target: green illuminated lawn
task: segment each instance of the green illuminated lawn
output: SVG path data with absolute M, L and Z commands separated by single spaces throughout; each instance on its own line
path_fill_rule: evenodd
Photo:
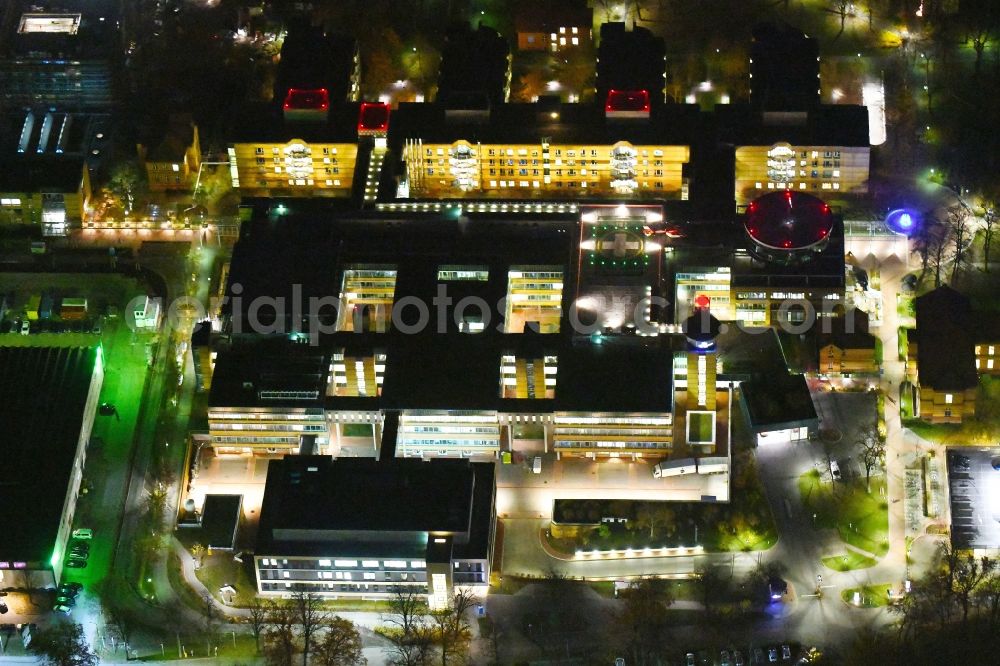
M 714 421 L 713 414 L 702 412 L 688 412 L 687 416 L 688 422 L 688 437 L 690 442 L 709 442 L 713 441 L 714 435 Z
M 866 585 L 861 587 L 842 590 L 841 596 L 844 601 L 853 605 L 855 592 L 859 592 L 861 601 L 860 607 L 870 608 L 887 606 L 889 602 L 888 592 L 894 587 L 890 584 L 878 584 L 874 585 Z
M 802 475 L 798 482 L 803 504 L 807 513 L 815 514 L 814 525 L 821 529 L 836 529 L 842 541 L 881 557 L 888 552 L 888 508 L 879 491 L 884 485 L 884 479 L 873 479 L 871 484 L 872 494 L 866 492 L 864 478 L 831 483 L 823 479 L 816 469 Z
M 827 567 L 836 571 L 848 571 L 869 568 L 877 564 L 877 560 L 872 559 L 853 551 L 847 551 L 842 555 L 840 555 L 822 558 L 822 563 Z

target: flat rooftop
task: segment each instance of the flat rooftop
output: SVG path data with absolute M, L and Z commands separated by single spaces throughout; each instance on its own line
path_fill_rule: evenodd
M 784 375 L 775 373 L 761 378 L 741 383 L 741 390 L 752 427 L 756 429 L 781 427 L 785 428 L 817 421 L 817 415 L 804 375 Z
M 425 532 L 448 532 L 468 536 L 470 546 L 479 532 L 490 527 L 481 525 L 485 505 L 487 519 L 492 509 L 495 484 L 493 463 L 471 463 L 467 460 L 441 459 L 431 462 L 415 459 L 388 458 L 381 460 L 362 458 L 343 458 L 336 460 L 326 456 L 288 456 L 270 463 L 261 511 L 257 547 L 257 553 L 305 554 L 323 552 L 325 543 L 334 542 L 360 556 L 390 538 L 412 543 L 421 555 L 426 544 L 414 538 Z
M 91 348 L 0 347 L 0 454 L 0 561 L 48 562 L 55 544 L 85 414 L 92 379 L 100 352 Z
M 1000 549 L 1000 472 L 994 465 L 1000 466 L 1000 448 L 982 448 L 962 447 L 948 449 L 947 454 L 949 493 L 951 508 L 952 545 L 956 549 Z

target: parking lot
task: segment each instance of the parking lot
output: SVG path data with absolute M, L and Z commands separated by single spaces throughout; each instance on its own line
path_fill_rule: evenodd
M 972 548 L 991 549 L 1000 548 L 1000 468 L 1000 448 L 961 448 L 949 448 L 947 455 L 951 510 L 952 542 L 955 548 L 967 549 Z

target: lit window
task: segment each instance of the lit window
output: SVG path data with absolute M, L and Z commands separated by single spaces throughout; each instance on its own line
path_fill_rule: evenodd
M 326 567 L 332 566 L 331 565 L 331 560 L 327 559 L 323 559 L 319 560 L 319 566 Z
M 171 164 L 173 172 L 178 172 L 180 168 L 178 164 Z
M 755 188 L 757 189 L 761 189 L 762 187 L 762 183 L 760 182 L 755 182 Z
M 988 348 L 988 355 L 992 356 L 995 352 L 995 347 L 992 345 L 991 344 Z
M 994 358 L 993 360 L 992 358 L 987 360 L 987 369 L 993 369 L 994 367 Z
M 950 394 L 945 394 L 945 404 L 952 404 L 953 402 L 953 395 L 949 393 Z
M 571 30 L 572 34 L 576 35 L 577 33 L 578 35 L 578 28 L 576 27 L 572 27 Z
M 577 37 L 572 37 L 571 40 L 572 45 L 578 45 L 579 43 L 579 38 Z
M 975 348 L 975 354 L 977 354 L 978 355 L 982 353 L 982 346 L 980 345 L 976 345 Z
M 366 568 L 378 568 L 380 563 L 376 560 L 362 560 L 362 566 Z

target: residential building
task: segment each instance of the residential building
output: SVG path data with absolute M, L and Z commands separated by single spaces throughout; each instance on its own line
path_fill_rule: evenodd
M 232 186 L 245 197 L 315 197 L 349 199 L 354 191 L 355 169 L 359 156 L 357 126 L 358 104 L 336 105 L 314 117 L 289 116 L 273 109 L 253 108 L 236 121 L 228 151 Z
M 335 460 L 325 456 L 288 456 L 270 462 L 253 558 L 259 594 L 266 597 L 288 597 L 297 592 L 310 592 L 328 598 L 390 599 L 400 591 L 423 595 L 432 609 L 446 607 L 456 589 L 462 588 L 485 595 L 491 570 L 495 527 L 495 464 L 443 459 L 430 464 L 419 460 L 342 458 Z
M 450 27 L 447 31 L 439 68 L 437 97 L 441 100 L 447 101 L 468 96 L 482 97 L 492 104 L 504 103 L 509 99 L 511 76 L 511 57 L 509 45 L 504 37 L 494 29 L 481 24 L 475 29 L 463 24 Z
M 0 589 L 37 589 L 54 586 L 61 580 L 63 566 L 68 558 L 67 545 L 72 528 L 92 425 L 96 414 L 104 374 L 101 348 L 0 347 L 0 418 L 4 425 L 0 433 L 0 476 L 3 480 L 3 500 L 0 504 L 0 518 L 4 526 L 0 536 Z
M 818 40 L 807 36 L 799 30 L 786 23 L 763 23 L 754 26 L 749 65 L 751 103 L 757 108 L 770 111 L 799 111 L 818 106 L 820 99 L 820 60 Z
M 620 22 L 601 24 L 596 70 L 596 101 L 603 103 L 611 90 L 646 90 L 655 107 L 664 102 L 666 69 L 666 51 L 664 41 L 645 28 Z
M 581 1 L 573 4 L 565 3 L 523 3 L 518 6 L 514 19 L 517 36 L 517 47 L 519 51 L 545 51 L 556 53 L 575 48 L 589 48 L 593 46 L 592 41 L 593 10 Z
M 975 414 L 976 395 L 979 382 L 975 363 L 976 357 L 973 339 L 974 315 L 967 297 L 945 285 L 916 298 L 916 329 L 908 335 L 908 354 L 916 363 L 918 398 L 916 416 L 932 423 L 959 423 Z
M 174 190 L 189 191 L 193 190 L 201 164 L 201 150 L 197 126 L 188 115 L 175 115 L 170 118 L 164 132 L 149 145 L 139 144 L 137 148 L 139 160 L 146 172 L 148 185 L 151 191 L 167 191 Z
M 717 106 L 714 114 L 721 140 L 734 145 L 735 195 L 737 206 L 744 206 L 755 198 L 774 190 L 791 190 L 813 194 L 833 204 L 867 192 L 870 161 L 870 149 L 868 129 L 868 113 L 864 106 L 838 105 L 813 106 L 805 110 L 787 111 L 760 110 L 750 105 Z
M 307 20 L 296 18 L 287 23 L 274 84 L 273 99 L 276 106 L 288 104 L 290 92 L 296 90 L 325 90 L 328 102 L 357 102 L 360 98 L 361 62 L 359 47 L 356 40 L 346 36 L 324 31 L 321 27 L 311 25 Z
M 563 105 L 543 108 L 533 104 L 508 104 L 485 110 L 478 116 L 460 115 L 446 105 L 400 104 L 389 132 L 389 148 L 403 157 L 405 172 L 398 174 L 397 199 L 666 199 L 687 199 L 688 191 L 685 173 L 690 157 L 690 140 L 700 120 L 698 110 L 685 107 L 655 108 L 644 118 L 626 122 L 607 117 L 603 105 Z
M 871 375 L 880 373 L 881 353 L 877 339 L 868 332 L 868 314 L 853 307 L 842 315 L 825 319 L 821 322 L 818 340 L 818 373 L 823 376 L 840 376 Z

